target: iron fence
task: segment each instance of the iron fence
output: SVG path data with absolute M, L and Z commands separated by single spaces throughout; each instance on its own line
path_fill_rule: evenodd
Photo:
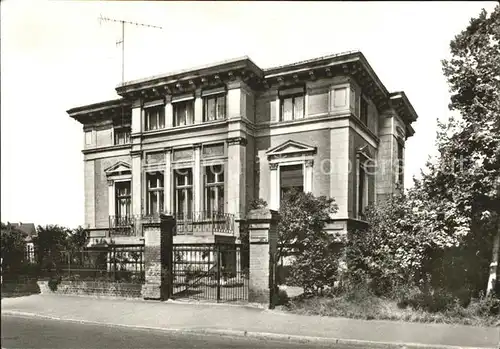
M 248 283 L 249 279 L 248 268 L 248 255 L 243 249 L 241 244 L 175 244 L 173 248 L 173 298 L 188 298 L 214 300 L 218 302 L 231 301 L 248 301 Z
M 136 283 L 143 283 L 145 278 L 144 259 L 144 245 L 109 245 L 107 246 L 90 248 L 78 251 L 61 251 L 61 262 L 57 269 L 57 273 L 63 280 L 86 281 L 116 281 Z

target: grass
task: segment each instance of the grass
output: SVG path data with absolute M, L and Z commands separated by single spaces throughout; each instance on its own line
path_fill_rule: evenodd
M 376 296 L 365 290 L 358 290 L 354 292 L 328 297 L 308 297 L 300 296 L 292 298 L 289 301 L 283 308 L 288 311 L 298 314 L 307 315 L 315 315 L 337 317 L 343 317 L 370 320 L 386 320 L 431 323 L 461 324 L 479 326 L 500 326 L 500 315 L 494 315 L 490 314 L 485 310 L 487 306 L 484 300 L 472 301 L 467 308 L 460 306 L 457 302 L 447 309 L 437 312 L 433 312 L 408 306 L 403 308 L 399 306 L 397 301 L 390 299 Z

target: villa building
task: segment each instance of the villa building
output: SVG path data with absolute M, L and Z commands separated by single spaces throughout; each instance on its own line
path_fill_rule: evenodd
M 264 69 L 257 66 L 247 57 L 123 83 L 115 89 L 120 98 L 68 110 L 68 115 L 83 124 L 85 187 L 85 224 L 94 236 L 138 239 L 142 237 L 140 226 L 166 212 L 177 216 L 177 241 L 207 241 L 228 236 L 238 238 L 238 221 L 244 218 L 251 200 L 261 198 L 268 202 L 270 208 L 278 210 L 283 193 L 293 187 L 315 195 L 333 197 L 339 208 L 325 229 L 333 233 L 344 233 L 362 223 L 366 206 L 402 189 L 405 140 L 415 134 L 411 125 L 418 117 L 404 92 L 388 92 L 360 51 L 355 51 Z

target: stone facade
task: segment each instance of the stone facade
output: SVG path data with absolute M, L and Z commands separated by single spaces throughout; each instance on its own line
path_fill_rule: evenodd
M 245 216 L 251 199 L 263 198 L 273 210 L 277 210 L 285 181 L 292 181 L 306 191 L 335 198 L 339 208 L 326 229 L 345 233 L 351 223 L 363 220 L 363 207 L 394 193 L 402 184 L 395 163 L 403 154 L 405 140 L 414 134 L 411 124 L 418 116 L 403 92 L 389 93 L 360 52 L 350 52 L 268 69 L 260 69 L 247 57 L 192 69 L 124 83 L 117 87 L 118 99 L 71 109 L 67 113 L 82 124 L 84 133 L 85 209 L 85 225 L 92 230 L 107 229 L 111 223 L 110 217 L 121 215 L 146 216 L 150 214 L 217 211 L 234 215 L 233 231 L 238 235 L 237 221 Z M 119 191 L 125 183 L 128 189 L 127 213 L 119 212 Z M 157 189 L 150 184 L 151 173 L 161 173 L 161 192 L 155 201 L 152 193 Z M 208 182 L 207 166 L 220 166 L 224 176 L 214 177 L 216 184 Z M 177 173 L 190 169 L 188 181 L 181 183 Z M 285 179 L 285 170 L 293 167 L 296 171 L 292 179 Z M 374 162 L 376 171 L 368 173 L 367 163 Z M 220 185 L 220 189 L 209 189 L 213 185 Z M 182 201 L 186 194 L 192 201 Z

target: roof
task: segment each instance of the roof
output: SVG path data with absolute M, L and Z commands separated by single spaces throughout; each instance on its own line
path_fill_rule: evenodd
M 18 222 L 20 223 L 8 223 L 16 230 L 21 232 L 26 235 L 25 240 L 26 241 L 31 241 L 33 237 L 37 236 L 36 228 L 34 223 L 24 223 Z

